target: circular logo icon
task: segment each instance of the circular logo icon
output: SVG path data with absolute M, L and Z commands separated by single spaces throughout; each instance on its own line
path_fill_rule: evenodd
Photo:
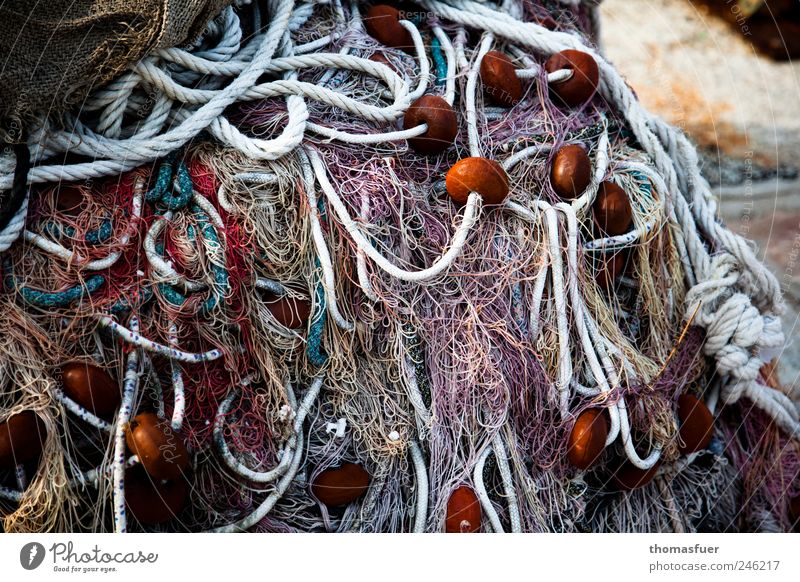
M 27 570 L 33 570 L 40 566 L 45 557 L 45 549 L 43 545 L 37 542 L 30 542 L 23 546 L 20 552 L 20 562 L 23 568 Z

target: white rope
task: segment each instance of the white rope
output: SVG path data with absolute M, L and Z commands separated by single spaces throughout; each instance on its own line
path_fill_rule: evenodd
M 416 478 L 416 490 L 417 492 L 413 533 L 424 533 L 427 519 L 428 492 L 429 486 L 427 472 L 423 455 L 417 443 L 411 440 L 408 446 L 410 455 L 414 466 Z
M 346 45 L 337 53 L 315 53 L 339 39 L 334 33 L 295 47 L 291 36 L 314 12 L 313 2 L 295 6 L 291 0 L 275 0 L 268 30 L 243 46 L 238 15 L 230 8 L 208 30 L 220 36 L 216 45 L 202 50 L 165 49 L 147 58 L 87 100 L 86 111 L 97 112 L 98 121 L 91 127 L 78 118 L 68 119 L 75 131 L 62 131 L 44 120 L 31 132 L 35 165 L 28 182 L 83 179 L 121 172 L 171 152 L 204 131 L 253 160 L 273 160 L 295 151 L 300 159 L 314 247 L 319 259 L 328 312 L 337 326 L 348 331 L 356 327 L 340 313 L 333 260 L 323 231 L 316 187 L 318 181 L 333 218 L 345 229 L 355 248 L 358 281 L 370 301 L 381 301 L 370 280 L 366 257 L 390 276 L 408 282 L 427 282 L 447 273 L 461 253 L 482 211 L 481 195 L 472 192 L 446 250 L 427 267 L 410 271 L 382 254 L 367 234 L 370 192 L 362 192 L 356 221 L 332 182 L 321 154 L 302 145 L 309 133 L 350 144 L 377 144 L 424 135 L 427 124 L 401 131 L 394 128 L 413 100 L 426 93 L 432 77 L 421 33 L 411 22 L 400 21 L 413 40 L 418 70 L 410 83 L 383 64 L 349 54 L 354 48 Z M 521 3 L 503 2 L 504 13 L 488 3 L 465 0 L 422 0 L 422 4 L 443 19 L 487 31 L 470 64 L 465 53 L 466 31 L 460 25 L 452 43 L 437 22 L 430 26 L 446 57 L 445 100 L 454 104 L 457 69 L 466 75 L 464 101 L 470 155 L 480 156 L 487 136 L 481 136 L 477 105 L 480 62 L 494 44 L 517 43 L 545 55 L 570 47 L 593 55 L 601 71 L 599 94 L 624 116 L 656 169 L 633 161 L 613 166 L 615 170 L 641 171 L 652 184 L 662 213 L 625 234 L 586 242 L 583 251 L 606 250 L 642 242 L 667 220 L 690 287 L 684 308 L 706 332 L 705 354 L 714 360 L 720 377 L 719 402 L 731 404 L 744 396 L 772 417 L 780 428 L 797 439 L 800 434 L 800 417 L 790 398 L 757 382 L 765 356 L 784 345 L 779 320 L 782 302 L 778 284 L 745 241 L 718 224 L 711 190 L 699 173 L 695 149 L 681 133 L 644 111 L 618 73 L 577 35 L 550 31 L 519 19 Z M 606 126 L 597 141 L 591 185 L 574 201 L 553 206 L 543 201 L 505 201 L 505 208 L 546 232 L 545 256 L 533 279 L 529 331 L 531 342 L 541 335 L 539 316 L 547 277 L 551 276 L 557 359 L 555 395 L 562 416 L 567 416 L 573 393 L 605 401 L 611 422 L 606 446 L 620 437 L 628 460 L 639 469 L 651 469 L 662 456 L 658 442 L 643 459 L 634 447 L 626 401 L 620 390 L 636 373 L 624 351 L 605 338 L 579 290 L 578 220 L 589 210 L 610 165 L 610 137 Z M 303 421 L 320 390 L 323 378 L 317 378 L 308 390 L 276 467 L 267 472 L 253 471 L 235 457 L 222 437 L 225 416 L 237 394 L 230 394 L 220 406 L 214 424 L 215 447 L 226 467 L 236 475 L 257 483 L 277 482 L 272 492 L 250 516 L 215 531 L 238 531 L 259 523 L 287 491 L 303 460 Z M 181 428 L 185 396 L 180 362 L 197 363 L 222 357 L 221 349 L 192 354 L 178 349 L 176 325 L 170 324 L 169 347 L 139 336 L 135 317 L 128 330 L 109 316 L 99 316 L 100 324 L 134 347 L 170 358 L 175 399 L 172 427 Z M 233 102 L 285 98 L 287 120 L 280 134 L 269 140 L 243 135 L 222 113 Z M 522 519 L 505 446 L 499 433 L 480 454 L 474 469 L 475 490 L 495 532 L 503 528 L 481 478 L 485 461 L 494 451 L 507 500 L 511 531 L 521 531 Z M 115 424 L 114 492 L 115 530 L 124 532 L 124 450 L 120 453 L 120 423 L 129 416 L 138 381 L 136 348 L 129 355 L 123 404 Z M 142 244 L 155 275 L 193 292 L 208 286 L 184 277 L 156 251 L 156 240 L 173 216 L 170 211 L 153 222 Z M 388 129 L 360 136 L 310 122 L 306 99 Z M 24 239 L 53 256 L 88 270 L 108 269 L 120 258 L 120 250 L 93 262 L 38 234 L 25 231 Z M 409 441 L 409 453 L 418 482 L 413 530 L 425 531 L 430 483 L 419 443 Z M 380 82 L 376 104 L 340 93 L 325 84 L 342 72 L 369 76 Z M 409 398 L 415 410 L 420 441 L 431 417 L 421 397 L 413 364 L 404 354 Z M 526 64 L 516 75 L 524 80 L 538 77 L 553 83 L 569 79 L 573 71 L 563 70 L 543 75 L 541 67 L 514 46 L 509 50 Z M 28 198 L 0 235 L 0 251 L 7 249 L 24 229 Z M 502 163 L 506 171 L 551 149 L 551 145 L 539 144 L 515 152 Z M 66 151 L 98 158 L 94 163 L 64 166 L 44 164 Z M 141 214 L 143 185 L 140 180 L 134 196 L 133 220 L 118 244 L 127 245 Z M 225 223 L 211 202 L 194 191 L 194 201 L 220 231 Z M 235 180 L 268 186 L 279 181 L 274 173 L 236 175 Z M 314 68 L 328 69 L 320 83 L 300 81 L 298 72 Z M 277 294 L 285 291 L 279 282 L 259 277 L 254 286 Z M 150 111 L 135 130 L 122 124 L 138 108 Z M 217 195 L 222 209 L 237 211 L 221 185 Z M 54 395 L 75 414 L 85 412 L 58 392 Z M 10 185 L 9 168 L 1 163 L 0 188 Z M 156 94 L 146 109 L 141 90 Z M 334 1 L 334 10 L 344 24 L 343 6 Z M 580 343 L 581 361 L 575 359 L 573 339 Z M 263 84 L 257 81 L 265 74 L 281 77 Z M 485 109 L 481 122 L 501 112 Z M 362 26 L 356 9 L 353 24 Z
M 425 405 L 421 392 L 420 392 L 418 379 L 414 363 L 408 355 L 403 357 L 403 365 L 405 373 L 404 378 L 406 380 L 405 384 L 408 389 L 408 397 L 411 404 L 414 409 L 418 435 L 420 440 L 424 440 L 428 432 L 432 421 L 430 413 Z
M 311 168 L 314 159 L 311 154 L 316 155 L 313 151 L 301 149 L 298 153 L 303 171 L 304 189 L 309 203 L 312 228 L 312 234 L 318 257 L 323 273 L 323 284 L 326 296 L 328 312 L 340 328 L 349 331 L 354 330 L 354 325 L 345 318 L 339 310 L 336 295 L 335 277 L 332 262 L 324 236 L 321 225 L 313 175 Z
M 494 40 L 492 35 L 486 35 L 482 40 L 478 48 L 474 61 L 469 69 L 467 76 L 467 82 L 465 90 L 465 98 L 466 120 L 470 153 L 471 157 L 482 157 L 480 144 L 481 140 L 478 132 L 476 99 L 478 88 L 478 79 L 480 72 L 480 66 L 483 59 L 490 49 Z
M 104 258 L 89 261 L 56 242 L 47 239 L 41 235 L 25 230 L 24 235 L 25 240 L 35 245 L 49 254 L 66 262 L 77 266 L 83 269 L 95 271 L 108 269 L 116 263 L 122 255 L 122 251 L 114 251 Z M 138 178 L 134 186 L 134 193 L 131 211 L 132 217 L 126 229 L 119 239 L 118 243 L 120 247 L 126 247 L 129 243 L 130 239 L 135 233 L 138 226 L 138 220 L 141 216 L 144 190 L 144 179 Z
M 207 286 L 205 283 L 191 280 L 177 272 L 173 266 L 162 258 L 157 251 L 156 246 L 156 241 L 168 222 L 172 220 L 173 216 L 173 211 L 167 211 L 163 216 L 153 221 L 143 241 L 143 246 L 147 260 L 153 270 L 168 283 L 172 285 L 179 285 L 189 292 L 195 292 L 204 290 Z
M 425 92 L 431 74 L 420 33 L 412 23 L 402 23 L 410 32 L 418 52 L 419 82 L 415 90 L 409 94 L 407 83 L 388 67 L 370 60 L 349 55 L 325 53 L 271 57 L 283 32 L 279 30 L 280 18 L 272 20 L 269 32 L 258 39 L 262 43 L 250 60 L 212 61 L 179 49 L 169 49 L 158 56 L 146 58 L 108 92 L 99 95 L 94 105 L 103 104 L 112 98 L 116 108 L 106 113 L 120 119 L 125 110 L 122 105 L 139 84 L 159 94 L 159 110 L 142 122 L 136 134 L 126 139 L 116 139 L 92 130 L 76 119 L 71 119 L 71 130 L 67 132 L 44 126 L 40 131 L 47 136 L 34 151 L 34 161 L 40 162 L 61 152 L 69 151 L 97 158 L 95 168 L 79 164 L 68 166 L 36 166 L 31 172 L 29 183 L 52 181 L 57 178 L 81 179 L 119 172 L 172 152 L 205 128 L 216 138 L 256 159 L 277 159 L 299 146 L 307 129 L 352 140 L 360 136 L 347 136 L 317 125 L 307 126 L 308 113 L 303 99 L 310 99 L 340 109 L 369 121 L 391 123 L 400 118 L 413 100 Z M 244 136 L 219 113 L 233 101 L 265 99 L 277 96 L 287 96 L 289 122 L 280 137 L 264 140 Z M 382 107 L 369 104 L 320 85 L 295 80 L 297 71 L 309 68 L 337 69 L 370 75 L 385 83 L 394 100 L 389 106 Z M 168 74 L 160 67 L 169 63 L 180 66 L 191 72 L 214 77 L 234 77 L 222 90 L 186 87 L 177 82 L 175 73 Z M 372 137 L 373 142 L 412 137 L 424 132 L 424 128 L 415 128 L 413 133 L 390 132 Z M 163 132 L 166 115 L 165 104 L 182 105 L 175 113 L 178 125 Z M 283 79 L 259 84 L 252 83 L 263 73 L 289 75 Z M 292 3 L 285 0 L 279 7 L 279 16 L 285 16 Z M 10 175 L 0 176 L 0 188 L 10 179 Z
M 474 467 L 473 476 L 476 494 L 480 502 L 484 512 L 488 518 L 494 532 L 499 533 L 504 533 L 501 521 L 487 493 L 483 480 L 483 472 L 485 463 L 492 451 L 492 446 L 487 446 L 481 453 Z
M 564 275 L 562 263 L 558 217 L 554 208 L 545 203 L 540 201 L 544 208 L 551 265 L 552 284 L 551 288 L 555 304 L 558 338 L 558 376 L 555 383 L 556 389 L 559 395 L 558 399 L 559 409 L 563 418 L 568 414 L 570 382 L 573 374 L 571 355 L 569 351 L 569 335 L 566 303 L 564 293 Z
M 171 375 L 174 397 L 173 413 L 171 421 L 172 429 L 177 432 L 181 429 L 184 417 L 186 400 L 184 388 L 183 376 L 180 364 L 177 360 L 173 359 L 170 362 Z M 176 323 L 170 322 L 169 327 L 169 342 L 172 347 L 176 349 L 178 341 Z
M 468 199 L 461 224 L 457 227 L 450 244 L 450 248 L 442 255 L 428 268 L 416 271 L 411 271 L 399 268 L 384 257 L 376 250 L 362 232 L 356 222 L 352 220 L 347 209 L 328 179 L 325 165 L 315 150 L 308 149 L 307 154 L 314 171 L 317 180 L 341 223 L 350 235 L 354 243 L 381 268 L 393 277 L 404 281 L 419 282 L 432 279 L 446 271 L 461 252 L 471 229 L 475 223 L 480 210 L 480 194 L 472 192 Z
M 282 450 L 282 454 L 278 463 L 274 468 L 264 472 L 252 470 L 235 458 L 224 439 L 223 430 L 225 419 L 233 402 L 238 396 L 238 391 L 233 391 L 220 405 L 215 419 L 213 433 L 217 450 L 226 466 L 237 475 L 254 483 L 263 484 L 272 482 L 287 472 L 293 459 L 298 437 L 295 433 L 290 436 Z M 287 398 L 290 402 L 294 402 L 294 394 L 289 383 L 286 384 Z M 322 378 L 317 378 L 314 382 L 322 383 Z M 312 384 L 310 390 L 319 390 Z
M 28 183 L 34 183 L 43 181 L 76 180 L 123 172 L 142 163 L 153 160 L 177 149 L 217 120 L 226 107 L 242 97 L 255 85 L 258 78 L 266 72 L 287 26 L 294 4 L 293 0 L 278 0 L 272 13 L 269 27 L 252 59 L 239 75 L 223 88 L 210 95 L 203 105 L 184 116 L 179 124 L 151 137 L 116 140 L 94 133 L 75 119 L 69 132 L 48 129 L 47 147 L 98 157 L 92 163 L 67 166 L 37 166 L 30 171 Z M 0 178 L 0 189 L 7 188 L 11 176 L 5 175 Z M 32 160 L 41 161 L 38 146 Z
M 112 425 L 101 419 L 67 396 L 60 390 L 54 388 L 53 393 L 54 398 L 63 405 L 68 410 L 80 419 L 101 430 L 107 432 L 111 431 Z
M 436 0 L 421 0 L 421 4 L 441 18 L 484 30 L 490 33 L 549 54 L 570 48 L 588 53 L 596 60 L 600 71 L 600 92 L 606 100 L 624 114 L 639 142 L 652 158 L 659 173 L 664 176 L 668 192 L 674 192 L 675 215 L 687 239 L 686 249 L 700 281 L 707 281 L 717 277 L 710 255 L 696 225 L 713 238 L 742 271 L 742 277 L 737 281 L 742 289 L 744 298 L 762 310 L 759 316 L 765 326 L 770 311 L 778 315 L 783 308 L 779 284 L 775 278 L 759 260 L 745 240 L 717 223 L 714 204 L 708 184 L 699 174 L 696 152 L 686 138 L 675 129 L 646 112 L 618 72 L 601 56 L 580 41 L 579 37 L 565 33 L 550 31 L 534 23 L 517 21 L 508 15 L 482 4 L 466 0 L 454 0 L 449 4 Z M 745 359 L 738 357 L 735 375 L 746 385 L 754 382 L 752 370 Z M 717 358 L 719 373 L 725 373 L 727 356 L 724 346 L 713 355 Z M 693 290 L 698 299 L 705 288 L 699 285 Z M 694 306 L 688 306 L 687 317 L 694 312 Z M 711 309 L 706 300 L 704 310 Z M 685 187 L 681 190 L 678 186 L 681 181 Z M 768 343 L 773 338 L 761 338 Z
M 99 324 L 104 327 L 128 343 L 141 348 L 147 351 L 158 354 L 172 360 L 175 360 L 186 363 L 197 363 L 211 361 L 222 357 L 222 351 L 216 348 L 205 352 L 201 352 L 197 353 L 187 352 L 149 340 L 139 335 L 137 331 L 133 328 L 129 329 L 116 322 L 112 317 L 103 315 L 98 317 Z
M 518 502 L 515 489 L 513 485 L 513 479 L 508 461 L 507 453 L 502 438 L 499 433 L 494 437 L 492 446 L 504 486 L 504 491 L 508 506 L 510 525 L 512 533 L 522 533 L 521 519 Z
M 430 64 L 427 57 L 427 52 L 422 37 L 414 24 L 405 20 L 400 20 L 399 24 L 409 32 L 411 36 L 419 66 L 419 70 L 418 74 L 419 80 L 417 88 L 409 94 L 409 100 L 413 101 L 425 94 L 430 78 Z
M 432 28 L 434 35 L 439 41 L 445 56 L 447 68 L 445 82 L 445 93 L 444 97 L 448 104 L 453 105 L 455 98 L 455 86 L 456 64 L 456 59 L 453 45 L 446 33 L 437 24 L 433 24 Z
M 289 468 L 279 481 L 275 489 L 259 506 L 255 511 L 245 518 L 237 522 L 211 530 L 212 533 L 223 533 L 242 532 L 256 524 L 264 518 L 284 494 L 296 476 L 303 454 L 304 442 L 302 428 L 303 423 L 313 403 L 316 399 L 323 383 L 321 378 L 317 378 L 310 386 L 297 412 L 294 424 L 294 432 L 297 436 L 297 444 Z
M 133 411 L 133 406 L 138 389 L 139 378 L 138 369 L 138 351 L 134 349 L 129 354 L 127 359 L 125 376 L 123 382 L 123 391 L 122 400 L 115 424 L 114 444 L 113 480 L 114 521 L 116 533 L 125 533 L 127 529 L 127 524 L 124 479 L 124 474 L 126 466 L 126 453 L 125 434 L 129 420 Z M 138 321 L 134 316 L 131 320 L 131 327 L 134 332 L 138 331 Z
M 26 193 L 21 206 L 13 216 L 8 223 L 0 232 L 0 253 L 4 252 L 9 249 L 12 245 L 20 236 L 23 232 L 27 215 L 30 189 Z
M 580 292 L 577 279 L 578 264 L 577 259 L 577 248 L 578 226 L 574 209 L 570 204 L 560 203 L 555 207 L 566 215 L 567 220 L 568 262 L 568 285 L 573 311 L 573 321 L 582 346 L 583 352 L 597 386 L 597 393 L 608 396 L 611 391 L 606 375 L 598 359 L 587 322 L 591 316 L 589 315 Z M 611 425 L 605 444 L 607 446 L 613 442 L 619 433 L 620 421 L 617 406 L 611 405 L 607 410 L 615 412 L 610 415 Z
M 16 491 L 4 486 L 0 486 L 0 498 L 16 503 L 18 503 L 23 499 L 24 492 L 20 491 Z
M 375 293 L 373 288 L 367 271 L 365 254 L 363 250 L 359 248 L 357 252 L 357 256 L 356 260 L 357 266 L 357 273 L 360 287 L 369 300 L 376 303 L 380 302 L 380 298 Z M 361 220 L 365 221 L 369 213 L 370 207 L 369 195 L 364 191 L 361 196 L 361 201 L 360 216 Z

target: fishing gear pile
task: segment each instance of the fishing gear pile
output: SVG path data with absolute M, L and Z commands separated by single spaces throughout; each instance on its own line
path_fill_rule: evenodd
M 354 1 L 271 1 L 230 3 L 183 46 L 155 46 L 73 106 L 25 114 L 18 125 L 23 139 L 7 149 L 0 165 L 2 292 L 0 296 L 0 503 L 5 531 L 534 532 L 789 531 L 800 517 L 800 423 L 796 404 L 773 379 L 770 364 L 784 345 L 781 288 L 749 243 L 722 225 L 692 143 L 679 131 L 649 113 L 597 45 L 597 2 L 424 0 L 398 7 Z

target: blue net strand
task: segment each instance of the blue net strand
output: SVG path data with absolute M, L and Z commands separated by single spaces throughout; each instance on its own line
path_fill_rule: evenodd
M 312 318 L 307 341 L 307 355 L 311 363 L 318 367 L 324 366 L 328 360 L 328 356 L 322 348 L 322 336 L 327 316 L 327 307 L 324 287 L 321 279 L 318 274 L 315 289 L 315 310 Z M 326 208 L 323 200 L 321 197 L 318 201 L 318 207 L 321 222 L 325 222 L 327 218 Z M 317 256 L 315 262 L 316 272 L 319 273 L 321 264 Z
M 101 275 L 92 275 L 88 277 L 83 285 L 79 284 L 63 291 L 51 292 L 34 289 L 21 284 L 17 280 L 12 270 L 10 260 L 5 260 L 4 265 L 5 276 L 4 281 L 6 288 L 10 291 L 18 293 L 27 304 L 42 308 L 49 308 L 66 307 L 85 298 L 100 289 L 105 282 L 105 278 Z
M 150 301 L 153 295 L 153 291 L 150 286 L 146 286 L 136 291 L 133 299 L 126 297 L 119 298 L 109 309 L 110 313 L 114 315 L 120 315 L 130 311 L 134 307 L 140 308 Z
M 447 75 L 447 65 L 441 45 L 438 38 L 434 37 L 431 43 L 431 50 L 435 73 L 436 78 L 435 83 L 438 86 L 445 86 Z

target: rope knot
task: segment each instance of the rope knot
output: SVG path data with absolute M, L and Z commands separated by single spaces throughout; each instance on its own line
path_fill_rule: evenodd
M 774 349 L 783 344 L 784 339 L 779 319 L 773 315 L 763 314 L 754 306 L 751 298 L 743 292 L 733 290 L 740 278 L 735 257 L 729 254 L 722 254 L 714 257 L 709 266 L 706 279 L 693 287 L 687 294 L 687 314 L 695 314 L 694 322 L 706 330 L 705 354 L 715 359 L 717 371 L 720 375 L 728 377 L 722 389 L 721 396 L 725 403 L 734 403 L 750 389 L 757 378 L 764 361 L 761 350 Z

